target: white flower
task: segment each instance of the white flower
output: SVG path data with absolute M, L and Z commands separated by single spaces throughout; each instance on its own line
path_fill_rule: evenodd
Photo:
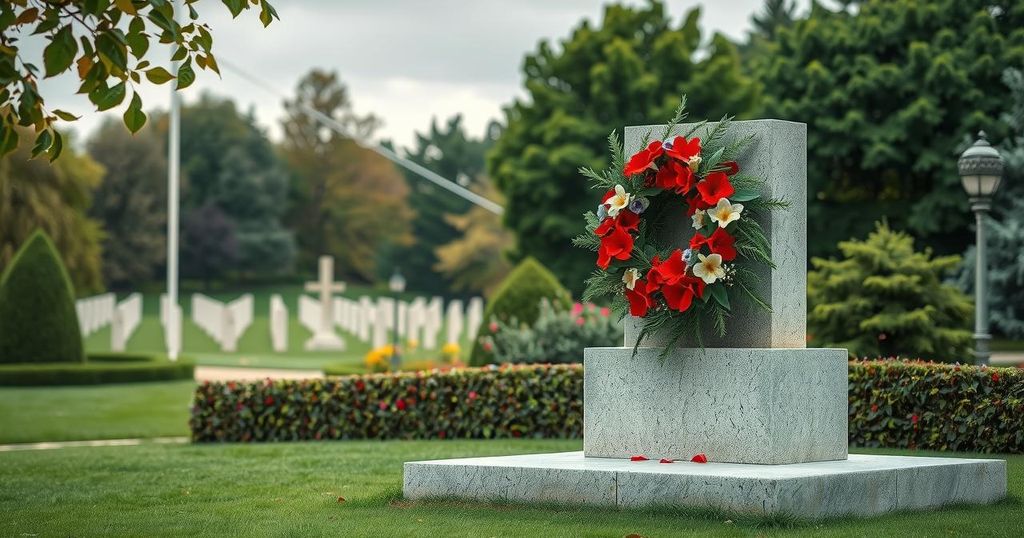
M 700 164 L 702 160 L 701 156 L 699 154 L 693 156 L 688 160 L 687 165 L 693 172 L 697 172 Z
M 706 211 L 697 209 L 692 216 L 692 225 L 694 229 L 700 229 L 704 227 L 705 223 Z
M 615 194 L 605 202 L 608 206 L 608 216 L 614 218 L 618 215 L 619 211 L 628 207 L 631 199 L 630 195 L 626 193 L 622 185 L 616 185 L 615 190 Z
M 634 289 L 637 281 L 639 280 L 640 276 L 638 269 L 634 268 L 628 268 L 624 273 L 622 280 L 624 282 L 627 289 L 632 290 Z
M 720 254 L 713 254 L 706 256 L 702 254 L 698 254 L 699 262 L 693 265 L 693 273 L 696 277 L 700 278 L 707 284 L 713 284 L 717 280 L 725 276 L 725 271 L 723 267 L 722 258 Z
M 725 228 L 730 223 L 739 219 L 743 208 L 743 204 L 731 204 L 727 198 L 721 198 L 715 208 L 709 210 L 709 215 L 712 221 L 716 222 L 720 227 Z

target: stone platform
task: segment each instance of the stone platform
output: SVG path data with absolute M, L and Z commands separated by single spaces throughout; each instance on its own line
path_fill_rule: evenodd
M 995 502 L 1006 496 L 1006 464 L 1001 460 L 863 455 L 850 455 L 847 460 L 779 465 L 680 462 L 663 465 L 656 460 L 637 462 L 622 459 L 588 458 L 581 452 L 407 462 L 404 466 L 404 496 L 411 500 L 438 498 L 482 501 L 544 502 L 626 508 L 673 506 L 707 508 L 760 515 L 789 515 L 810 519 L 844 516 L 874 516 L 900 510 L 920 510 L 961 503 L 978 504 Z

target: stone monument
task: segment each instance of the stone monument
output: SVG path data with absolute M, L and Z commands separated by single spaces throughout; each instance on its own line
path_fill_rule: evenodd
M 305 350 L 345 350 L 344 342 L 334 330 L 334 321 L 333 294 L 342 292 L 345 288 L 344 282 L 333 282 L 333 257 L 324 255 L 319 258 L 318 281 L 305 283 L 305 291 L 319 294 L 320 322 L 312 337 L 305 344 Z
M 928 508 L 954 503 L 989 503 L 1006 495 L 1006 462 L 999 460 L 847 455 L 847 350 L 806 348 L 806 125 L 775 120 L 733 122 L 726 136 L 736 138 L 754 135 L 739 161 L 743 171 L 766 179 L 764 196 L 785 199 L 790 206 L 761 220 L 777 267 L 763 267 L 759 292 L 773 309 L 736 307 L 728 320 L 728 339 L 704 338 L 704 347 L 677 347 L 663 361 L 658 358 L 668 338 L 655 333 L 643 341 L 635 358 L 632 351 L 639 332 L 637 320 L 627 319 L 624 347 L 587 349 L 584 355 L 584 450 L 580 452 L 405 463 L 404 494 L 409 499 L 447 497 L 460 499 L 556 502 L 622 507 L 671 506 L 710 508 L 764 515 L 784 514 L 807 518 L 882 514 L 896 510 Z M 663 125 L 626 128 L 626 155 L 636 152 L 651 132 L 655 138 L 665 132 Z M 685 226 L 678 226 L 679 244 L 689 239 Z M 710 464 L 689 461 L 695 454 L 705 454 Z M 664 137 L 675 136 L 691 127 L 683 124 Z M 699 137 L 715 126 L 712 122 L 697 132 Z M 630 461 L 642 453 L 649 461 Z M 676 463 L 658 463 L 664 457 Z

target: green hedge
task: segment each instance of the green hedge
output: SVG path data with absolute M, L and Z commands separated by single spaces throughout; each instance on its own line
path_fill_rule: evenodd
M 275 441 L 337 439 L 416 439 L 532 437 L 547 438 L 579 438 L 582 434 L 582 368 L 578 365 L 530 365 L 355 376 L 325 380 L 282 380 L 257 383 L 204 383 L 197 388 L 190 422 L 193 441 Z
M 990 368 L 930 363 L 915 361 L 851 361 L 849 373 L 849 427 L 850 443 L 854 446 L 908 448 L 981 452 L 1020 453 L 1024 450 L 1024 370 L 1013 368 Z
M 415 439 L 536 437 L 579 438 L 582 434 L 582 367 L 578 365 L 530 365 L 356 376 L 319 380 L 248 383 L 204 383 L 196 389 L 190 424 L 194 441 L 271 441 L 335 439 Z M 884 361 L 851 361 L 849 378 L 850 444 L 857 446 L 1013 453 L 1024 452 L 1024 370 L 1009 368 L 983 368 L 888 360 Z
M 77 364 L 65 363 L 29 363 L 0 365 L 0 386 L 36 386 L 81 385 L 190 379 L 194 378 L 194 362 L 187 358 L 180 358 L 175 363 L 162 356 L 134 354 L 96 353 L 88 355 L 86 362 Z

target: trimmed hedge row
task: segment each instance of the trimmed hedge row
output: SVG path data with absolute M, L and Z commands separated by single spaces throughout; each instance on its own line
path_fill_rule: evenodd
M 849 428 L 850 444 L 858 446 L 985 452 L 1024 453 L 1024 370 L 1013 368 L 991 368 L 930 363 L 919 361 L 872 361 L 851 361 L 849 379 Z
M 194 441 L 275 441 L 329 439 L 416 439 L 532 437 L 579 438 L 582 434 L 582 367 L 578 365 L 527 365 L 357 376 L 320 380 L 249 383 L 205 383 L 196 389 L 190 425 Z M 858 446 L 1017 453 L 1024 451 L 1024 371 L 1012 368 L 984 368 L 901 361 L 851 361 L 849 374 L 850 444 Z
M 28 363 L 0 365 L 0 386 L 35 386 L 86 385 L 114 383 L 159 381 L 185 379 L 192 379 L 194 375 L 194 362 L 184 357 L 173 363 L 164 357 L 152 355 L 135 354 L 95 353 L 88 355 L 86 362 L 80 363 Z
M 203 383 L 195 393 L 190 423 L 193 441 L 273 441 L 339 439 L 417 439 L 530 437 L 547 438 L 579 438 L 582 434 L 582 368 L 578 365 L 530 365 L 368 375 L 319 380 L 281 380 L 258 383 Z

